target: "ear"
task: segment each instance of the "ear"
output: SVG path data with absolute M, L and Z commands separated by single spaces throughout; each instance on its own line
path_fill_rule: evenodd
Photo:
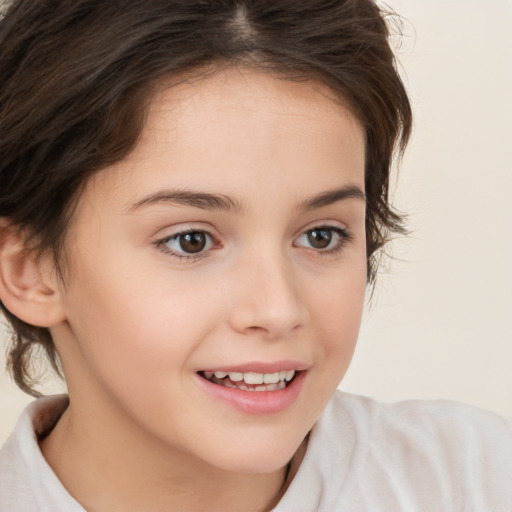
M 52 327 L 64 321 L 65 317 L 60 286 L 49 256 L 39 256 L 26 246 L 24 233 L 5 219 L 0 219 L 0 298 L 5 307 L 15 316 L 29 324 L 41 327 Z

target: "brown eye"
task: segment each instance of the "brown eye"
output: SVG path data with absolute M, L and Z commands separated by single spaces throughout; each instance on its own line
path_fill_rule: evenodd
M 199 252 L 203 250 L 206 246 L 207 242 L 207 238 L 205 232 L 193 232 L 184 234 L 178 236 L 179 241 L 179 245 L 183 252 L 194 254 Z
M 327 255 L 334 254 L 342 249 L 352 238 L 351 234 L 344 228 L 336 226 L 319 226 L 303 232 L 295 241 L 293 245 L 296 247 L 302 247 L 314 250 L 320 254 Z
M 157 242 L 158 246 L 165 248 L 165 252 L 180 258 L 191 258 L 206 255 L 210 249 L 213 249 L 215 245 L 212 236 L 208 232 L 202 231 L 194 231 L 190 230 L 175 234 Z
M 333 235 L 332 229 L 312 229 L 306 233 L 308 241 L 311 247 L 317 249 L 324 249 L 328 247 L 332 241 Z

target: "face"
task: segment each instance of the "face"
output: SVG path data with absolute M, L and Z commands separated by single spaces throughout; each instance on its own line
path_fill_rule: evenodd
M 364 177 L 364 133 L 347 109 L 334 102 L 319 84 L 296 83 L 249 71 L 226 70 L 206 79 L 162 90 L 153 101 L 141 140 L 130 157 L 93 177 L 83 193 L 68 233 L 66 285 L 62 291 L 66 322 L 52 329 L 63 362 L 72 404 L 93 403 L 96 417 L 105 417 L 104 427 L 119 433 L 135 427 L 149 439 L 158 440 L 167 450 L 218 468 L 241 472 L 270 472 L 286 464 L 320 415 L 349 365 L 358 334 L 366 281 Z

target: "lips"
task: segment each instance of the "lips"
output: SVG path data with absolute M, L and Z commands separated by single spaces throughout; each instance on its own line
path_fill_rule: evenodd
M 277 363 L 272 365 L 260 364 L 253 364 L 244 366 L 205 370 L 197 372 L 198 382 L 203 389 L 211 396 L 230 406 L 247 413 L 255 415 L 283 412 L 295 402 L 299 395 L 308 370 L 307 366 L 294 363 Z
M 246 372 L 228 372 L 220 370 L 213 372 L 209 371 L 200 373 L 204 378 L 215 384 L 231 388 L 235 388 L 245 391 L 254 391 L 258 392 L 267 391 L 276 391 L 285 388 L 290 381 L 295 377 L 295 370 L 283 370 L 279 372 L 268 373 Z

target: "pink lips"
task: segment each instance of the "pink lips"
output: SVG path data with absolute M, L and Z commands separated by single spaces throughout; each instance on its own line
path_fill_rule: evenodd
M 202 371 L 210 371 L 214 372 L 220 370 L 227 372 L 238 372 L 243 373 L 247 372 L 260 373 L 274 373 L 289 370 L 294 370 L 298 372 L 309 369 L 309 365 L 308 365 L 294 361 L 279 361 L 274 363 L 257 362 L 245 363 L 247 364 L 232 366 L 226 366 L 211 368 L 206 368 Z
M 236 372 L 273 373 L 293 369 L 296 373 L 293 379 L 284 389 L 272 391 L 245 391 L 216 384 L 197 374 L 197 378 L 200 384 L 206 392 L 215 398 L 231 406 L 248 414 L 258 415 L 278 413 L 284 411 L 294 403 L 300 393 L 307 371 L 308 366 L 289 361 L 282 361 L 270 364 L 264 363 L 253 363 L 236 366 L 217 368 L 204 371 L 212 371 L 221 370 L 225 372 Z

